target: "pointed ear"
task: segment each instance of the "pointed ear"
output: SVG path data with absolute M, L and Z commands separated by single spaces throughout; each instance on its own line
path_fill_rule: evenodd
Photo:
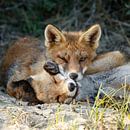
M 94 49 L 95 49 L 99 46 L 99 42 L 101 35 L 101 29 L 100 25 L 96 24 L 97 25 L 94 25 L 87 30 L 87 31 L 83 33 L 79 39 L 79 42 L 82 43 L 82 42 L 86 44 L 88 44 Z
M 55 44 L 59 44 L 61 42 L 65 41 L 65 38 L 61 31 L 52 25 L 47 25 L 47 28 L 46 26 L 44 34 L 45 36 L 45 45 L 48 47 L 53 46 Z

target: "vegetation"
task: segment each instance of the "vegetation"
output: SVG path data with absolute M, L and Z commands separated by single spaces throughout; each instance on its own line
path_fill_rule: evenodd
M 43 35 L 43 31 L 45 26 L 49 23 L 52 23 L 65 30 L 75 30 L 86 29 L 88 25 L 91 25 L 95 23 L 100 23 L 104 28 L 105 26 L 104 32 L 106 33 L 108 28 L 114 31 L 115 32 L 121 33 L 127 37 L 130 36 L 130 2 L 126 0 L 106 0 L 108 1 L 100 0 L 71 0 L 73 1 L 67 0 L 31 0 L 1 0 L 0 5 L 0 25 L 7 25 L 12 28 L 11 29 L 19 31 L 25 34 L 33 35 L 38 36 Z M 121 30 L 120 32 L 118 31 Z
M 41 37 L 43 36 L 44 29 L 46 25 L 50 23 L 55 25 L 64 30 L 85 30 L 88 26 L 98 22 L 102 26 L 103 34 L 103 38 L 105 38 L 104 44 L 107 46 L 101 48 L 105 51 L 105 49 L 113 50 L 116 48 L 113 48 L 114 45 L 118 47 L 122 43 L 128 46 L 127 50 L 130 45 L 130 1 L 126 0 L 0 0 L 0 40 L 3 42 L 0 42 L 0 59 L 5 52 L 5 43 L 6 45 L 5 38 L 9 43 L 8 34 L 14 32 L 13 36 L 18 35 L 31 35 Z M 85 121 L 85 128 L 89 130 L 105 130 L 104 126 L 110 124 L 110 125 L 115 122 L 117 126 L 115 127 L 121 130 L 130 130 L 130 98 L 124 92 L 125 97 L 122 101 L 118 101 L 111 97 L 115 92 L 112 91 L 110 94 L 105 94 L 105 97 L 103 99 L 99 99 L 99 95 L 102 90 L 100 89 L 95 102 L 91 109 L 87 108 L 84 115 L 81 108 L 81 113 L 77 112 L 79 105 L 77 104 L 75 105 L 74 112 L 82 116 L 83 115 L 87 116 L 87 121 Z M 60 123 L 64 124 L 66 120 L 66 113 L 62 114 L 62 108 L 58 107 L 56 112 L 54 113 L 54 117 L 53 122 L 48 121 L 48 130 L 54 127 Z M 11 112 L 10 107 L 0 108 L 0 111 L 10 111 L 7 113 L 11 113 L 15 114 L 10 116 L 11 121 L 18 122 L 20 117 L 17 113 L 21 110 L 19 106 L 18 107 L 14 105 Z M 34 128 L 41 127 L 39 126 L 44 122 L 40 119 L 44 117 L 44 113 L 41 117 L 41 114 L 46 108 L 40 111 L 41 112 L 38 116 L 39 121 Z M 74 120 L 70 126 L 70 129 L 74 130 L 78 130 L 77 122 Z M 114 110 L 115 114 L 114 112 L 110 119 L 106 116 L 109 110 Z M 118 34 L 118 38 L 123 37 L 124 41 L 117 40 L 115 39 Z M 115 115 L 116 121 L 111 120 L 112 117 L 112 120 Z M 36 115 L 37 114 L 35 110 L 32 110 L 32 114 L 35 111 Z M 26 111 L 30 109 L 28 105 Z M 31 117 L 30 121 L 34 120 Z M 47 117 L 49 120 L 49 113 Z M 104 122 L 108 119 L 107 123 Z M 28 125 L 32 124 L 27 122 Z M 119 45 L 117 41 L 120 41 Z M 13 109 L 17 111 L 13 112 Z M 23 115 L 26 115 L 25 111 Z M 2 46 L 4 49 L 1 50 Z M 129 53 L 130 55 L 130 51 L 128 49 Z M 12 123 L 16 124 L 20 125 L 17 123 Z M 109 42 L 109 45 L 106 44 Z M 17 109 L 20 109 L 18 112 Z M 112 37 L 114 34 L 114 38 Z

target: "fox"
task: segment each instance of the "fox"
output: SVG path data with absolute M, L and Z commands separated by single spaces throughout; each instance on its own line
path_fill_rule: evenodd
M 64 103 L 64 102 L 68 103 L 76 94 L 78 89 L 77 85 L 72 79 L 66 78 L 59 73 L 60 74 L 54 74 L 54 70 L 57 70 L 55 66 L 53 70 L 53 64 L 49 62 L 46 63 L 47 60 L 45 60 L 44 52 L 37 48 L 41 45 L 38 44 L 40 43 L 37 39 L 27 38 L 23 38 L 18 40 L 15 44 L 9 48 L 5 56 L 2 67 L 2 76 L 4 81 L 6 85 L 6 90 L 9 95 L 14 97 L 17 99 L 21 99 L 22 101 L 26 101 L 30 104 L 49 103 L 55 102 Z
M 78 81 L 82 79 L 84 74 L 90 74 L 111 69 L 111 68 L 119 66 L 125 63 L 126 61 L 126 56 L 122 53 L 119 51 L 108 52 L 108 53 L 97 55 L 96 51 L 99 46 L 99 42 L 101 37 L 101 28 L 99 24 L 92 25 L 87 31 L 71 32 L 60 31 L 59 29 L 51 25 L 48 25 L 45 29 L 45 43 L 47 55 L 48 59 L 50 59 L 54 61 L 58 64 L 62 66 L 65 71 L 66 75 L 72 79 Z
M 31 94 L 37 96 L 30 96 L 30 98 L 33 97 L 36 102 L 42 102 L 46 103 L 55 102 L 66 102 L 71 100 L 77 93 L 79 86 L 77 82 L 83 79 L 84 75 L 97 73 L 103 71 L 108 70 L 121 65 L 125 63 L 126 61 L 125 55 L 118 51 L 109 52 L 101 55 L 97 55 L 96 51 L 99 46 L 99 42 L 101 37 L 101 28 L 98 24 L 91 26 L 88 30 L 84 31 L 74 32 L 68 32 L 62 31 L 56 27 L 50 24 L 45 28 L 44 35 L 45 38 L 44 43 L 39 40 L 40 39 L 29 37 L 22 38 L 17 41 L 8 49 L 6 54 L 3 59 L 2 70 L 2 80 L 6 85 L 7 93 L 11 96 L 24 99 L 25 97 L 32 102 L 32 100 L 28 98 L 30 94 L 28 88 L 30 88 Z M 51 71 L 55 71 L 55 67 L 46 67 L 50 69 L 45 69 L 44 66 L 47 60 L 52 61 L 58 65 L 60 73 L 53 75 Z

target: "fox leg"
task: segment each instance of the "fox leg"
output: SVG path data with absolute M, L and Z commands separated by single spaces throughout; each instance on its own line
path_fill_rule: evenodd
M 126 63 L 126 57 L 119 51 L 112 51 L 114 52 L 109 52 L 104 54 L 98 55 L 95 60 L 94 60 L 90 66 L 88 66 L 88 68 L 86 72 L 86 74 L 93 74 L 99 72 L 106 71 L 111 69 L 122 65 Z
M 43 67 L 45 71 L 46 69 L 46 73 L 47 72 L 51 75 L 55 75 L 59 73 L 60 73 L 59 67 L 58 64 L 54 63 L 56 62 L 51 61 L 47 61 L 44 65 Z
M 28 80 L 32 79 L 28 77 L 30 76 L 26 77 L 28 76 L 24 76 L 20 77 L 19 75 L 25 75 L 22 73 L 25 73 L 25 69 L 23 69 L 23 70 L 20 74 L 19 70 L 16 69 L 15 71 L 16 71 L 13 75 L 11 71 L 12 76 L 11 74 L 10 76 L 7 84 L 7 88 L 6 89 L 8 94 L 11 96 L 15 97 L 17 99 L 22 99 L 20 100 L 25 101 L 29 102 L 29 104 L 40 104 L 43 103 L 36 98 L 36 94 L 34 90 L 30 84 L 30 81 Z M 57 64 L 51 61 L 49 61 L 45 63 L 43 67 L 50 75 L 55 75 L 59 73 L 59 68 Z M 11 69 L 12 71 L 12 68 Z
M 40 102 L 36 99 L 35 93 L 33 89 L 27 80 L 26 80 L 29 75 L 28 70 L 28 68 L 26 67 L 22 67 L 20 63 L 15 63 L 11 65 L 8 70 L 5 77 L 7 77 L 6 82 L 7 82 L 6 85 L 6 90 L 9 95 L 15 97 L 16 99 L 20 99 L 20 100 L 29 102 L 31 104 L 36 104 Z

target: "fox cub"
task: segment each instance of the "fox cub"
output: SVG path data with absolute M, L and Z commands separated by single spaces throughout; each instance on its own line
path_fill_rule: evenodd
M 61 31 L 53 25 L 48 25 L 45 29 L 45 47 L 42 42 L 35 38 L 26 37 L 20 39 L 13 44 L 8 50 L 4 58 L 2 66 L 2 80 L 6 84 L 7 92 L 8 94 L 17 98 L 21 98 L 28 101 L 33 102 L 33 101 L 50 103 L 51 102 L 68 102 L 76 96 L 78 89 L 78 84 L 77 82 L 81 80 L 85 74 L 91 74 L 110 69 L 124 64 L 126 60 L 124 55 L 118 51 L 110 52 L 105 54 L 99 55 L 96 54 L 96 49 L 98 48 L 101 35 L 101 27 L 97 24 L 90 27 L 87 31 L 81 32 L 67 32 Z M 53 74 L 56 68 L 57 63 L 60 73 Z M 48 64 L 47 60 L 55 62 Z M 28 95 L 32 94 L 32 96 Z

